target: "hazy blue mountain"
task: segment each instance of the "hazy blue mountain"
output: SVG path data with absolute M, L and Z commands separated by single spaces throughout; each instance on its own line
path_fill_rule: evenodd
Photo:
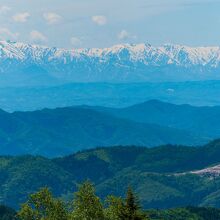
M 179 104 L 189 104 L 199 106 L 215 105 L 220 105 L 220 81 L 202 81 L 198 82 L 153 83 L 118 83 L 114 84 L 108 83 L 77 83 L 54 86 L 26 87 L 0 88 L 0 108 L 1 108 L 7 111 L 31 111 L 44 108 L 66 107 L 76 105 L 96 105 L 110 107 L 126 107 L 153 99 L 161 100 L 167 102 Z
M 61 196 L 66 199 L 72 197 L 72 192 L 76 189 L 76 185 L 81 182 L 88 179 L 94 182 L 98 193 L 102 197 L 111 194 L 120 196 L 124 196 L 127 186 L 132 186 L 141 199 L 141 203 L 144 208 L 168 208 L 191 205 L 198 206 L 209 206 L 220 207 L 220 194 L 219 190 L 220 184 L 220 168 L 216 170 L 216 165 L 220 165 L 220 141 L 216 140 L 200 148 L 193 147 L 167 146 L 152 148 L 137 147 L 133 146 L 129 147 L 121 147 L 100 148 L 79 152 L 75 154 L 61 158 L 49 159 L 42 157 L 27 156 L 11 157 L 0 157 L 0 202 L 8 205 L 12 207 L 16 207 L 22 202 L 26 200 L 28 194 L 32 193 L 44 186 L 50 187 L 56 196 Z
M 100 146 L 130 145 L 149 146 L 154 146 L 171 143 L 172 144 L 181 144 L 198 145 L 206 142 L 208 139 L 195 135 L 183 130 L 175 129 L 152 124 L 140 123 L 125 119 L 121 119 L 107 114 L 88 109 L 77 107 L 73 108 L 45 109 L 44 110 L 31 112 L 20 112 L 8 113 L 0 110 L 0 154 L 8 155 L 27 154 L 34 154 L 45 155 L 50 157 L 54 156 L 67 154 L 75 152 L 79 150 Z
M 215 138 L 220 138 L 220 106 L 208 107 L 197 107 L 189 105 L 177 105 L 159 101 L 157 100 L 152 100 L 143 103 L 134 105 L 126 108 L 111 108 L 93 107 L 97 110 L 102 112 L 106 112 L 118 117 L 127 119 L 143 123 L 151 123 L 169 127 L 174 128 L 186 130 L 190 132 L 196 133 L 203 136 Z
M 169 102 L 176 103 L 185 103 L 195 105 L 220 105 L 220 97 L 219 93 L 220 85 L 219 81 L 213 81 L 205 82 L 200 80 L 214 80 L 219 79 L 219 58 L 220 51 L 219 47 L 205 47 L 191 48 L 186 46 L 174 45 L 166 45 L 159 47 L 154 47 L 148 44 L 132 45 L 117 45 L 110 48 L 96 49 L 77 49 L 69 50 L 32 45 L 20 43 L 0 41 L 0 108 L 9 111 L 37 110 L 35 109 L 62 107 L 81 104 L 119 107 L 132 105 L 152 99 L 158 99 Z M 187 81 L 189 82 L 178 82 L 176 81 Z M 154 83 L 159 81 L 163 83 Z M 175 81 L 171 83 L 167 81 Z M 200 82 L 193 82 L 197 80 Z
M 131 82 L 178 81 L 195 80 L 220 79 L 219 73 L 220 67 L 220 47 L 190 47 L 178 45 L 164 45 L 159 47 L 155 47 L 148 44 L 133 44 L 117 45 L 110 48 L 96 49 L 76 49 L 70 50 L 55 48 L 51 48 L 20 43 L 0 41 L 0 74 L 1 72 L 0 86 L 10 86 L 21 85 L 25 86 L 34 85 L 46 85 L 55 84 L 63 82 Z

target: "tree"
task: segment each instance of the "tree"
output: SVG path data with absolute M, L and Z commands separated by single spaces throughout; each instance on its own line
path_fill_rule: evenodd
M 99 198 L 95 195 L 95 191 L 94 187 L 90 182 L 86 181 L 86 182 L 82 184 L 79 188 L 79 191 L 75 193 L 75 199 L 74 197 L 73 207 L 74 209 L 71 216 L 71 219 L 76 220 L 103 220 L 104 218 L 104 212 L 103 207 Z
M 123 199 L 119 197 L 112 196 L 108 196 L 106 200 L 107 208 L 105 210 L 105 216 L 107 220 L 124 220 L 125 214 L 125 205 Z
M 107 207 L 108 208 L 104 209 L 99 197 L 95 193 L 95 187 L 88 181 L 79 186 L 79 190 L 75 194 L 73 201 L 71 203 L 71 208 L 67 208 L 65 204 L 61 200 L 54 198 L 52 194 L 48 188 L 43 188 L 38 192 L 31 195 L 26 203 L 22 205 L 22 207 L 17 216 L 18 216 L 19 220 L 147 220 L 146 216 L 144 215 L 139 205 L 138 199 L 134 194 L 131 188 L 128 189 L 127 194 L 125 199 L 119 198 L 121 197 L 110 196 L 106 198 Z
M 23 204 L 21 209 L 18 213 L 18 215 L 19 219 L 24 220 L 68 220 L 68 214 L 62 201 L 58 199 L 53 198 L 52 194 L 49 190 L 48 188 L 43 188 L 38 192 L 34 194 L 30 195 L 29 200 L 24 204 Z
M 142 211 L 139 205 L 138 199 L 137 198 L 134 194 L 131 188 L 132 187 L 129 187 L 127 193 L 125 200 L 124 200 L 121 198 L 116 197 L 112 196 L 109 196 L 106 201 L 107 203 L 107 207 L 105 211 L 106 219 L 109 220 L 146 220 L 147 218 L 145 214 Z
M 140 220 L 147 219 L 146 214 L 145 216 L 141 209 L 139 205 L 139 202 L 137 198 L 133 192 L 132 188 L 130 186 L 127 191 L 127 193 L 125 201 L 125 213 L 124 220 Z

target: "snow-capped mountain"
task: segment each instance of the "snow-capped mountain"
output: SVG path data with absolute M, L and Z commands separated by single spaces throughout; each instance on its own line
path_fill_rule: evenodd
M 193 80 L 216 79 L 220 79 L 220 47 L 190 47 L 178 45 L 167 45 L 156 47 L 146 44 L 139 44 L 135 45 L 131 44 L 117 45 L 110 48 L 98 49 L 73 49 L 71 50 L 45 47 L 36 45 L 31 45 L 20 43 L 4 41 L 0 41 L 0 86 L 4 85 L 23 84 L 37 84 L 39 85 L 62 82 L 131 82 L 154 81 L 174 81 Z

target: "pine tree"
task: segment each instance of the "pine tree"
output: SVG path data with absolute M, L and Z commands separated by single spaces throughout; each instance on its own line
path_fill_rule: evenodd
M 125 201 L 125 213 L 124 220 L 143 220 L 148 218 L 142 213 L 141 208 L 140 208 L 138 199 L 133 192 L 132 188 L 130 186 L 127 191 L 127 193 Z

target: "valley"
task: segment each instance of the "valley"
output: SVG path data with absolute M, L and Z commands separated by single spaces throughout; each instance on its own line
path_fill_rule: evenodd
M 133 1 L 71 0 L 30 0 L 0 0 L 0 220 L 220 220 L 220 44 L 219 40 L 220 32 L 220 0 L 137 0 Z

